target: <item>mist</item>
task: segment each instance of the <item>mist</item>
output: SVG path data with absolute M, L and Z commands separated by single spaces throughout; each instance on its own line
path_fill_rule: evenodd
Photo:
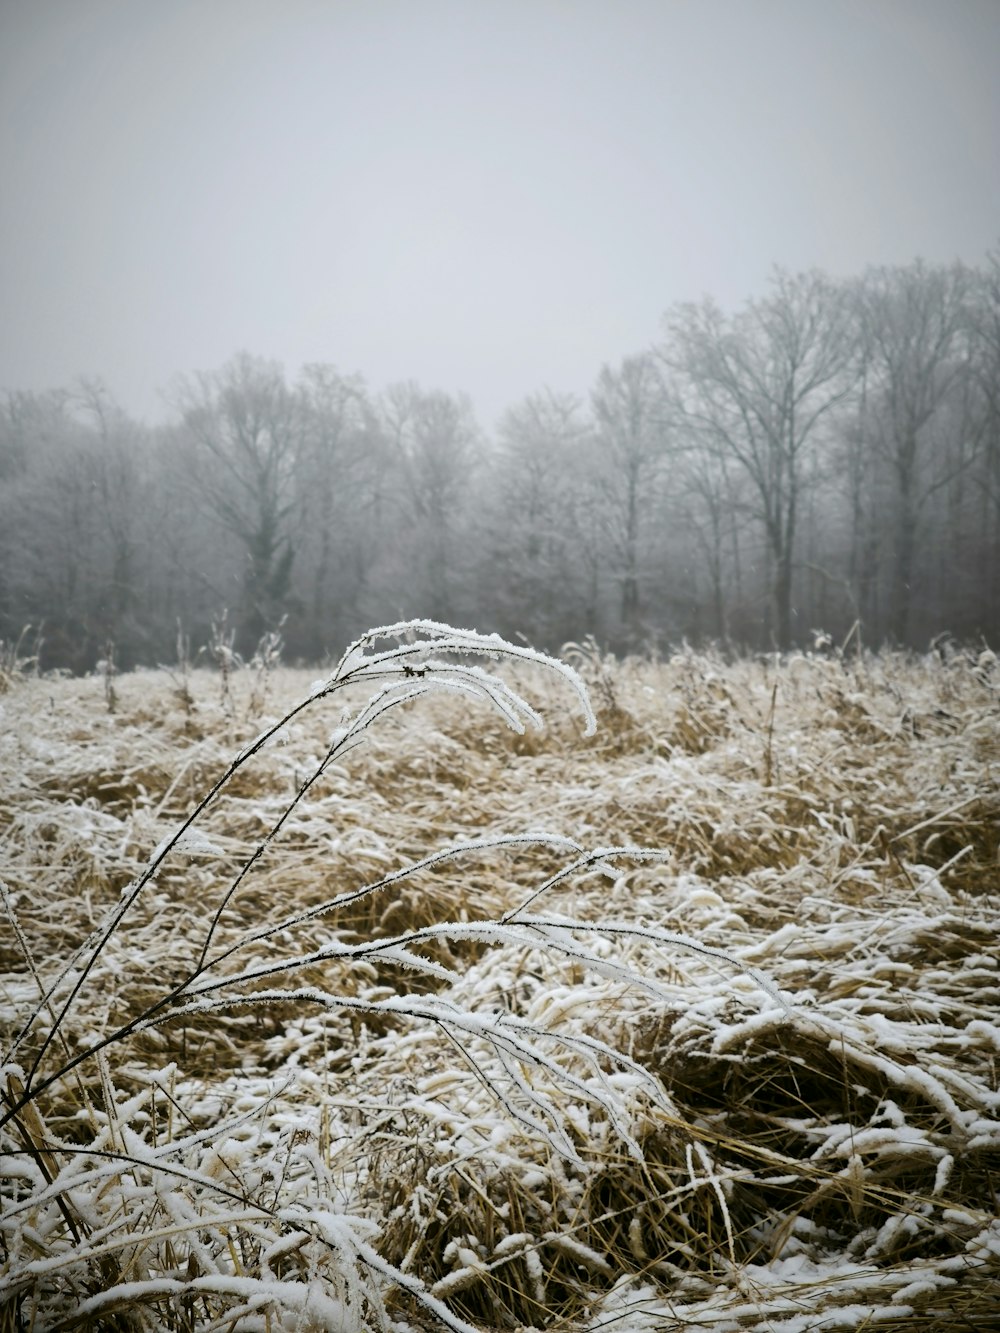
M 936 634 L 995 640 L 1000 619 L 996 336 L 1000 13 L 992 3 L 656 3 L 239 3 L 0 6 L 0 142 L 7 178 L 0 204 L 0 520 L 0 637 L 45 623 L 44 662 L 84 670 L 115 644 L 124 663 L 163 660 L 180 630 L 199 646 L 230 632 L 244 655 L 279 627 L 288 653 L 313 660 L 376 621 L 425 614 L 501 630 L 550 648 L 590 634 L 617 651 L 646 651 L 683 638 L 764 649 L 830 640 L 923 646 Z

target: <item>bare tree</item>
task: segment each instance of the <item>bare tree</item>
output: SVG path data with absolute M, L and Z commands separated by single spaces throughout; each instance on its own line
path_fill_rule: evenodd
M 418 603 L 417 612 L 441 621 L 456 615 L 460 593 L 460 536 L 467 518 L 464 503 L 479 456 L 479 433 L 468 398 L 453 397 L 441 391 L 423 391 L 413 382 L 392 386 L 381 399 L 381 419 L 399 484 L 398 497 L 404 526 L 397 534 L 398 553 L 405 563 L 407 599 Z
M 241 545 L 245 559 L 239 641 L 241 648 L 252 650 L 265 630 L 275 627 L 287 609 L 296 547 L 293 517 L 298 501 L 295 480 L 302 444 L 301 416 L 296 395 L 289 391 L 280 365 L 241 353 L 219 371 L 200 374 L 181 388 L 182 415 L 192 443 L 197 495 Z
M 29 553 L 34 542 L 46 534 L 31 522 L 37 502 L 42 461 L 41 455 L 50 453 L 55 442 L 62 440 L 68 428 L 66 408 L 67 393 L 60 391 L 41 393 L 11 389 L 0 398 L 0 639 L 15 640 L 28 619 L 43 620 L 51 615 L 51 607 L 40 600 L 36 579 L 38 572 Z
M 854 336 L 843 291 L 817 272 L 794 276 L 778 271 L 767 299 L 752 301 L 738 314 L 728 318 L 711 302 L 681 306 L 667 316 L 668 341 L 660 351 L 664 361 L 680 376 L 682 412 L 692 430 L 736 461 L 751 482 L 773 565 L 772 594 L 775 639 L 782 649 L 792 641 L 792 585 L 805 455 L 816 443 L 822 421 L 848 394 L 853 384 Z
M 523 634 L 537 644 L 555 649 L 570 635 L 579 597 L 573 493 L 581 462 L 581 446 L 588 429 L 578 398 L 545 390 L 531 394 L 507 411 L 500 423 L 497 446 L 482 479 L 482 507 L 487 527 L 480 566 L 480 583 L 506 634 Z
M 971 312 L 972 343 L 971 350 L 971 367 L 979 398 L 981 454 L 977 475 L 983 504 L 982 519 L 982 589 L 985 601 L 984 612 L 993 634 L 1000 634 L 1000 248 L 988 254 L 985 268 L 975 276 Z
M 970 272 L 962 266 L 931 268 L 919 261 L 907 267 L 871 270 L 856 288 L 868 397 L 865 425 L 868 445 L 885 461 L 891 478 L 893 511 L 889 517 L 892 551 L 889 632 L 899 644 L 909 641 L 919 519 L 926 502 L 969 465 L 972 455 L 967 448 L 950 449 L 945 438 L 954 432 L 955 422 L 945 423 L 949 406 L 968 371 L 967 334 L 969 323 Z
M 691 580 L 699 629 L 701 624 L 702 574 L 708 576 L 708 633 L 727 642 L 732 631 L 731 597 L 740 602 L 743 580 L 740 539 L 748 521 L 746 497 L 741 493 L 746 485 L 745 478 L 731 456 L 712 437 L 704 438 L 689 428 L 685 432 L 683 413 L 679 414 L 677 427 L 678 445 L 674 450 L 669 489 L 664 497 L 665 515 L 671 528 L 679 534 L 684 551 L 697 551 L 700 566 Z
M 79 382 L 70 402 L 94 431 L 95 441 L 89 457 L 90 489 L 98 511 L 102 536 L 108 547 L 109 575 L 104 613 L 109 637 L 115 640 L 125 665 L 131 660 L 146 632 L 135 617 L 139 594 L 140 531 L 147 525 L 144 440 L 141 428 L 125 414 L 101 379 L 84 379 Z
M 123 665 L 142 659 L 148 645 L 149 616 L 141 614 L 143 573 L 148 563 L 139 535 L 149 520 L 150 497 L 147 481 L 148 454 L 144 432 L 119 406 L 100 380 L 84 380 L 69 389 L 38 395 L 10 394 L 0 413 L 0 460 L 7 460 L 0 508 L 0 558 L 0 638 L 11 632 L 18 601 L 24 607 L 23 621 L 46 622 L 45 664 L 86 669 L 113 639 Z
M 606 365 L 602 368 L 592 398 L 597 444 L 600 452 L 602 478 L 605 484 L 605 503 L 602 511 L 615 557 L 620 583 L 620 619 L 627 639 L 634 639 L 639 631 L 641 604 L 641 567 L 642 545 L 654 505 L 653 487 L 666 445 L 662 387 L 656 362 L 650 353 L 625 358 L 617 371 Z
M 379 552 L 378 529 L 381 523 L 386 452 L 384 439 L 363 378 L 344 375 L 330 365 L 314 364 L 304 367 L 299 383 L 303 425 L 302 459 L 299 471 L 302 523 L 300 570 L 310 616 L 301 644 L 307 653 L 319 656 L 357 633 L 360 620 L 370 623 L 363 605 L 372 569 Z

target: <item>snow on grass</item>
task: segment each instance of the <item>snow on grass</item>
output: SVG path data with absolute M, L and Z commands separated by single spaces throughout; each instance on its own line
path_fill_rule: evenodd
M 140 1328 L 487 1328 L 783 1330 L 983 1326 L 1000 1280 L 1000 1157 L 998 887 L 1000 883 L 1000 681 L 963 660 L 793 658 L 728 664 L 686 651 L 661 664 L 574 658 L 599 705 L 596 733 L 578 673 L 501 641 L 429 623 L 372 632 L 325 677 L 279 669 L 262 692 L 235 673 L 223 701 L 216 676 L 192 673 L 183 699 L 163 672 L 117 678 L 115 714 L 106 712 L 103 680 L 20 679 L 0 697 L 0 872 L 7 929 L 0 934 L 2 1071 L 0 1300 L 25 1327 L 59 1327 L 127 1315 Z

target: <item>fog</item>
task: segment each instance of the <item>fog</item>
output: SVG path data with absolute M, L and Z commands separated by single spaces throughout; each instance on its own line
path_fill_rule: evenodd
M 128 412 L 155 422 L 167 414 L 160 394 L 176 374 L 222 365 L 239 347 L 280 361 L 294 374 L 304 362 L 332 363 L 378 387 L 401 380 L 469 395 L 480 421 L 490 428 L 503 409 L 540 386 L 585 395 L 603 364 L 650 344 L 669 305 L 709 293 L 729 308 L 762 289 L 773 264 L 846 276 L 872 264 L 980 259 L 997 238 L 1000 207 L 997 136 L 1000 114 L 1000 9 L 993 0 L 855 2 L 504 0 L 349 3 L 301 0 L 85 0 L 5 1 L 0 8 L 0 297 L 0 388 L 43 389 L 99 373 Z

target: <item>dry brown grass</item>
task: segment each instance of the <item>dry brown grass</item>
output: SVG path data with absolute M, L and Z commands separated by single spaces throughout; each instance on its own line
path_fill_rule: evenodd
M 578 652 L 600 718 L 592 740 L 529 666 L 508 668 L 511 684 L 543 701 L 547 732 L 516 735 L 495 715 L 438 694 L 391 713 L 284 814 L 325 751 L 338 718 L 313 707 L 234 776 L 198 822 L 201 838 L 171 852 L 103 949 L 39 1070 L 57 1069 L 117 1026 L 122 1040 L 58 1078 L 11 1119 L 0 1263 L 0 1328 L 326 1328 L 358 1328 L 435 1323 L 404 1282 L 416 1277 L 460 1327 L 760 1328 L 983 1329 L 994 1326 L 1000 1277 L 1000 957 L 996 943 L 1000 897 L 1000 680 L 966 662 L 879 657 L 730 663 L 686 652 L 662 663 L 613 663 Z M 86 942 L 169 833 L 264 724 L 238 675 L 224 709 L 215 676 L 192 672 L 182 699 L 164 673 L 119 677 L 111 715 L 101 680 L 20 679 L 0 700 L 0 879 L 41 979 Z M 247 861 L 253 863 L 213 929 L 218 975 L 271 970 L 240 985 L 245 998 L 274 988 L 273 970 L 338 942 L 356 953 L 314 959 L 289 975 L 308 996 L 185 1014 L 140 1031 L 127 1025 L 192 973 L 221 898 Z M 548 843 L 513 844 L 442 860 L 319 915 L 309 912 L 458 843 L 528 831 L 558 832 L 583 847 L 655 845 L 665 858 L 592 866 L 553 886 L 527 910 L 551 922 L 542 932 L 514 910 L 573 857 Z M 0 1022 L 13 1034 L 38 995 L 14 929 L 0 935 Z M 282 669 L 268 682 L 274 719 L 308 690 L 310 676 Z M 501 1057 L 491 1037 L 507 1022 L 546 1062 Z M 51 1025 L 42 1016 L 18 1055 L 8 1106 Z M 747 974 L 686 940 L 767 974 L 785 997 L 779 1006 Z M 442 923 L 496 922 L 508 913 L 509 933 L 437 930 Z M 100 1178 L 80 1167 L 80 1150 L 119 1154 Z M 415 972 L 387 946 L 402 935 L 430 967 Z M 334 1212 L 352 1219 L 359 1250 L 321 1220 Z M 476 1016 L 483 1028 L 454 1026 L 442 1005 Z M 625 1054 L 634 1067 L 584 1047 L 589 1037 Z M 262 926 L 298 916 L 297 924 L 255 940 Z M 329 1302 L 295 1306 L 293 1287 Z M 112 1288 L 126 1292 L 113 1309 L 96 1298 Z M 253 1305 L 251 1282 L 274 1299 Z

